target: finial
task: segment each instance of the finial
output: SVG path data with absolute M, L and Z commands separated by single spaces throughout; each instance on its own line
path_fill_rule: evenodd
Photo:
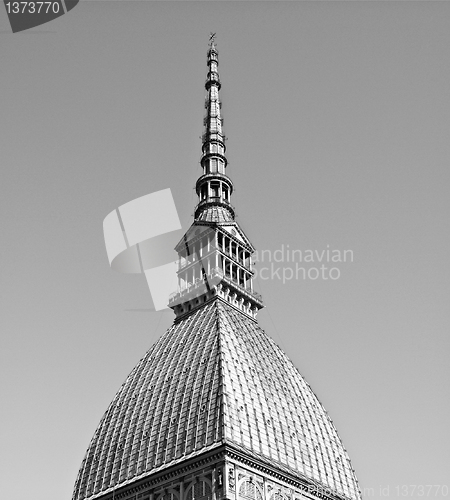
M 214 46 L 215 42 L 216 33 L 210 32 L 209 44 L 212 48 Z

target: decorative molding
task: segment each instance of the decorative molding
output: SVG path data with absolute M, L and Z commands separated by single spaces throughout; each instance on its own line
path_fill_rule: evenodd
M 235 490 L 235 482 L 234 471 L 234 467 L 229 467 L 228 476 L 228 482 L 230 490 L 233 491 Z
M 285 472 L 254 457 L 250 457 L 227 444 L 226 447 L 226 456 L 252 469 L 255 469 L 267 476 L 274 479 L 291 486 L 300 494 L 306 498 L 311 499 L 332 500 L 350 500 L 347 496 L 335 494 L 330 488 L 305 478 L 297 477 L 287 471 Z M 270 492 L 273 487 L 267 482 L 267 491 Z M 292 499 L 292 492 L 289 497 L 283 492 L 283 497 Z M 321 493 L 326 491 L 328 494 Z

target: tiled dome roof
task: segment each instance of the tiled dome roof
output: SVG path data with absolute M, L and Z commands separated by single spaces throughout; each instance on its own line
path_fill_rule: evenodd
M 114 485 L 125 485 L 186 459 L 227 443 L 249 456 L 290 474 L 325 486 L 343 498 L 359 499 L 358 485 L 349 458 L 327 413 L 301 375 L 284 353 L 251 318 L 219 299 L 215 299 L 174 324 L 149 350 L 133 370 L 119 390 L 99 424 L 82 463 L 75 486 L 73 500 L 78 500 L 100 496 Z
M 214 205 L 206 208 L 196 217 L 196 221 L 207 222 L 218 222 L 216 223 L 225 222 L 231 222 L 235 220 L 233 216 L 228 209 L 222 206 L 214 206 Z

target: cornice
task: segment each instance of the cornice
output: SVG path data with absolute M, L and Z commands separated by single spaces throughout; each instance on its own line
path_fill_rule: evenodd
M 208 451 L 194 457 L 189 458 L 182 462 L 177 464 L 169 464 L 161 470 L 154 472 L 148 472 L 145 477 L 135 478 L 128 484 L 118 485 L 99 494 L 86 498 L 86 500 L 112 500 L 114 494 L 114 500 L 119 500 L 123 498 L 127 498 L 130 494 L 138 493 L 142 491 L 151 489 L 164 484 L 166 488 L 170 486 L 167 483 L 173 482 L 176 478 L 179 481 L 186 476 L 193 474 L 201 470 L 205 471 L 208 466 L 225 458 L 225 445 L 219 445 L 219 447 Z
M 302 477 L 286 470 L 282 470 L 275 465 L 270 464 L 269 462 L 246 453 L 240 450 L 227 442 L 225 449 L 226 456 L 241 464 L 252 468 L 260 472 L 277 480 L 282 481 L 316 498 L 323 500 L 352 500 L 345 496 L 337 494 L 331 491 L 330 487 L 312 481 L 306 477 Z M 330 494 L 324 494 L 319 492 L 322 491 L 330 491 Z

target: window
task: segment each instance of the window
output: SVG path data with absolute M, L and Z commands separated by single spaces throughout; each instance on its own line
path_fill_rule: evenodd
M 211 159 L 209 162 L 209 169 L 210 173 L 217 173 L 217 159 Z
M 230 262 L 226 260 L 225 263 L 225 275 L 229 277 L 230 277 L 231 271 L 231 266 Z
M 241 485 L 239 489 L 239 498 L 251 500 L 262 500 L 262 495 L 259 489 L 254 483 L 249 480 L 245 480 Z
M 201 480 L 190 487 L 187 492 L 186 500 L 211 500 L 211 489 L 210 485 L 206 482 Z
M 211 185 L 211 196 L 214 197 L 219 197 L 219 194 L 220 184 L 215 182 L 212 182 Z

